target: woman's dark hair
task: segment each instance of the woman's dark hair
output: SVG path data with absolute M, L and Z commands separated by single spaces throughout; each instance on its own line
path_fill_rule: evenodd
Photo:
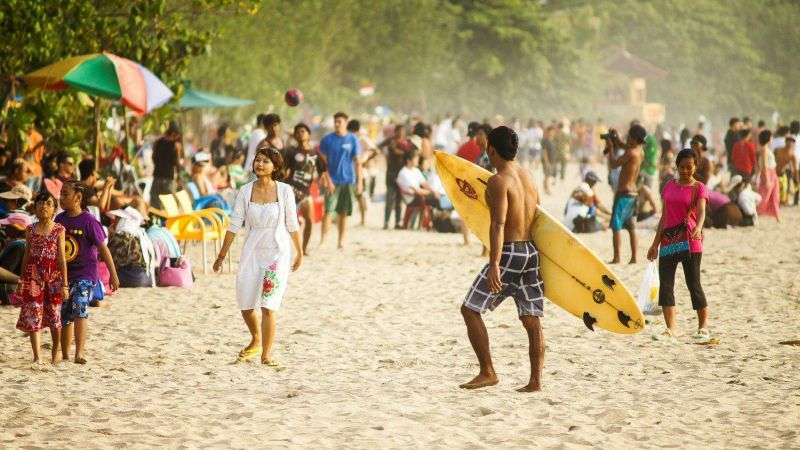
M 273 164 L 273 171 L 271 176 L 273 180 L 279 180 L 283 179 L 284 171 L 284 162 L 282 157 L 279 151 L 271 147 L 259 147 L 256 151 L 253 164 L 255 164 L 255 159 L 258 155 L 262 155 L 268 158 Z
M 772 137 L 772 133 L 770 130 L 766 129 L 761 131 L 758 136 L 759 144 L 762 145 L 766 145 L 770 141 Z
M 92 159 L 87 159 L 81 161 L 78 166 L 79 173 L 82 180 L 84 180 L 90 176 L 95 172 L 95 161 Z
M 33 204 L 43 203 L 48 200 L 52 200 L 54 206 L 58 207 L 58 202 L 54 196 L 50 192 L 46 190 L 42 190 L 34 197 Z
M 503 159 L 510 161 L 514 159 L 517 153 L 518 147 L 518 136 L 512 129 L 505 126 L 500 126 L 488 132 L 488 142 Z
M 271 127 L 272 125 L 281 123 L 281 120 L 279 115 L 274 113 L 270 113 L 265 116 L 263 120 L 263 125 L 267 128 Z
M 353 119 L 348 122 L 347 127 L 347 131 L 351 132 L 352 133 L 357 133 L 360 129 L 360 123 L 357 119 Z
M 681 161 L 684 159 L 691 158 L 697 165 L 697 162 L 696 155 L 692 149 L 688 148 L 681 150 L 676 157 L 675 162 L 676 166 L 680 165 Z
M 68 188 L 72 189 L 76 193 L 81 194 L 81 209 L 87 209 L 91 195 L 89 187 L 82 183 L 77 181 L 67 181 L 62 188 Z
M 310 135 L 311 134 L 311 130 L 310 129 L 305 123 L 301 122 L 295 125 L 293 130 L 295 134 L 298 130 L 299 129 L 305 129 L 309 134 Z

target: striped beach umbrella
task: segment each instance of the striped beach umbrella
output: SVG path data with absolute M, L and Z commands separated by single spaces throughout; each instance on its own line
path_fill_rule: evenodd
M 106 52 L 71 57 L 37 70 L 23 77 L 29 87 L 51 90 L 64 90 L 70 88 L 100 97 L 117 100 L 138 114 L 145 114 L 165 104 L 175 94 L 150 71 L 136 62 Z

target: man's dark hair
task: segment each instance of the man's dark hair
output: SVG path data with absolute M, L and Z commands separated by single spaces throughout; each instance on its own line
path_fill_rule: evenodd
M 488 134 L 494 129 L 487 123 L 483 123 L 485 124 L 481 124 L 478 128 L 477 131 L 483 131 L 488 137 Z
M 264 117 L 265 119 L 266 115 L 262 113 L 261 113 L 257 115 L 256 124 L 256 126 L 263 126 L 264 122 Z
M 750 122 L 751 120 L 752 119 L 748 116 L 744 116 L 742 120 L 744 121 L 742 122 Z
M 79 173 L 82 180 L 84 180 L 95 172 L 95 161 L 92 159 L 85 159 L 80 162 L 78 166 Z
M 511 161 L 515 158 L 518 148 L 518 137 L 515 131 L 508 127 L 504 126 L 500 126 L 493 129 L 488 133 L 488 145 L 495 149 L 495 150 L 504 160 Z
M 749 135 L 750 135 L 751 131 L 750 129 L 741 129 L 739 132 L 739 139 L 748 139 Z
M 353 119 L 348 122 L 347 127 L 347 131 L 351 132 L 352 133 L 357 133 L 360 129 L 360 123 L 357 119 Z
M 779 126 L 776 131 L 776 136 L 780 136 L 781 137 L 786 136 L 789 132 L 789 127 L 784 125 L 783 126 Z
M 309 127 L 305 123 L 301 122 L 295 125 L 293 130 L 295 134 L 298 130 L 299 129 L 305 129 L 309 134 L 310 136 L 311 132 L 311 131 Z
M 591 187 L 593 187 L 599 180 L 599 178 L 596 173 L 590 170 L 591 171 L 588 171 L 584 177 L 584 182 L 586 182 Z
M 707 150 L 707 140 L 704 135 L 699 134 L 697 134 L 692 137 L 691 141 L 694 142 L 698 142 L 701 146 L 703 150 Z
M 225 135 L 229 126 L 226 122 L 219 127 L 217 131 L 217 135 L 219 138 L 223 138 Z
M 422 138 L 430 136 L 429 135 L 429 128 L 426 124 L 421 121 L 415 124 L 413 130 L 413 134 L 418 136 Z
M 642 126 L 638 124 L 634 124 L 629 128 L 628 135 L 629 139 L 632 139 L 640 145 L 644 143 L 647 133 L 646 129 Z
M 790 127 L 790 133 L 794 135 L 800 134 L 800 121 L 796 120 L 793 120 L 790 124 L 789 129 Z
M 275 124 L 279 124 L 281 123 L 281 119 L 279 115 L 274 113 L 271 113 L 264 116 L 263 122 L 264 126 L 268 128 Z
M 760 145 L 766 145 L 770 141 L 772 137 L 772 133 L 770 130 L 766 129 L 760 132 L 758 136 L 758 140 Z
M 732 117 L 729 121 L 729 126 L 731 127 L 735 125 L 736 123 L 740 121 L 738 117 Z
M 763 120 L 759 120 L 757 124 L 758 127 L 761 128 L 765 126 L 765 121 Z
M 473 121 L 468 124 L 467 133 L 467 134 L 469 138 L 473 138 L 476 134 L 481 123 Z
M 180 125 L 175 121 L 170 121 L 167 128 L 166 133 L 168 135 L 181 135 L 182 131 Z
M 68 162 L 66 161 L 72 157 L 67 153 L 68 152 L 63 151 L 59 151 L 56 155 L 56 161 L 58 165 Z
M 343 120 L 348 120 L 349 118 L 349 116 L 345 113 L 341 111 L 334 113 L 334 119 L 341 118 L 345 119 Z

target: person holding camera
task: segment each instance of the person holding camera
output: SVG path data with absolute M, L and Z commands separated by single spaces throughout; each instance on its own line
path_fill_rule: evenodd
M 633 264 L 637 262 L 637 240 L 635 230 L 635 224 L 638 189 L 637 184 L 641 163 L 643 159 L 643 146 L 647 133 L 643 126 L 635 124 L 630 127 L 627 138 L 627 142 L 622 143 L 616 131 L 612 129 L 601 137 L 607 142 L 604 152 L 608 159 L 609 170 L 620 168 L 619 177 L 614 188 L 615 192 L 610 225 L 613 235 L 613 258 L 610 264 L 616 264 L 620 262 L 621 231 L 626 228 L 630 237 L 631 256 L 630 263 Z M 622 148 L 625 152 L 616 157 L 615 152 L 616 148 Z

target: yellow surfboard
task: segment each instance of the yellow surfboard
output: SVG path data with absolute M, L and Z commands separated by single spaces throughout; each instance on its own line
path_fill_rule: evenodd
M 542 208 L 538 207 L 531 236 L 540 253 L 541 274 L 544 282 L 545 295 L 549 300 L 582 320 L 590 330 L 599 327 L 615 333 L 630 334 L 644 330 L 645 320 L 631 293 L 618 278 L 590 249 L 585 246 L 565 227 Z M 469 229 L 488 247 L 489 243 L 490 213 L 485 198 L 486 183 L 492 174 L 484 169 L 457 156 L 436 151 L 437 171 L 449 198 Z

